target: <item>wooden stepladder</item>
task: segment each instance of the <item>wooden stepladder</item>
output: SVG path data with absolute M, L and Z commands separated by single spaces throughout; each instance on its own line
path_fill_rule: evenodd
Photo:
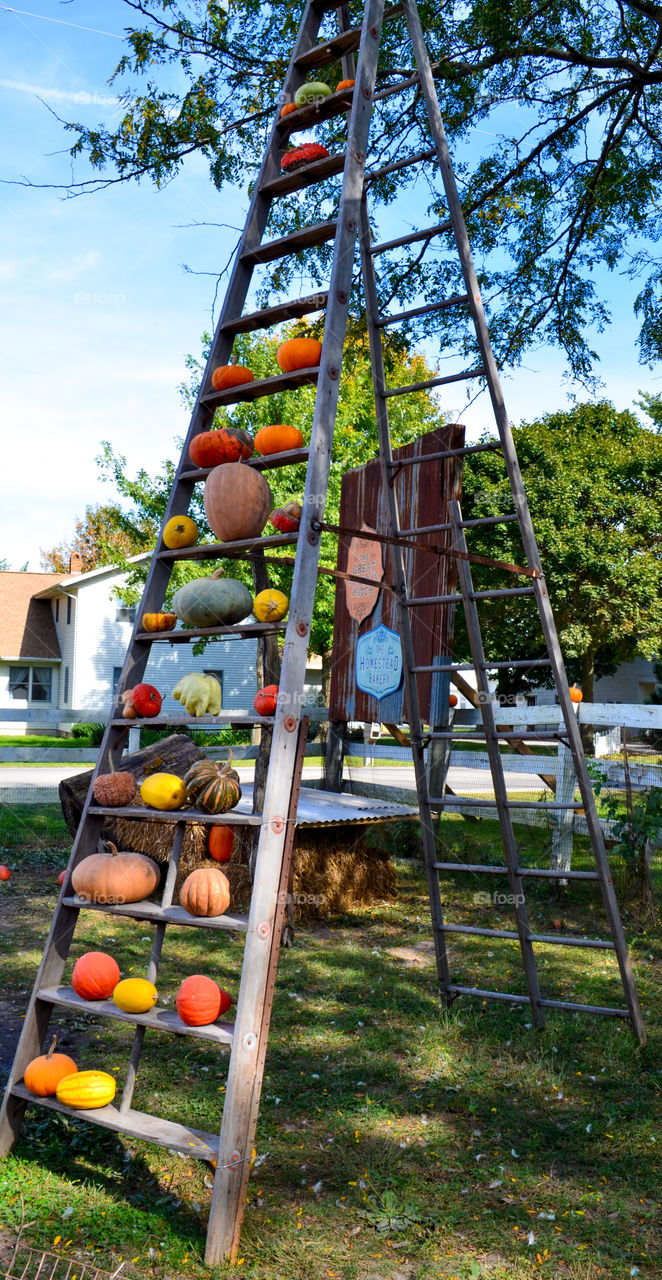
M 356 243 L 359 233 L 375 385 L 380 456 L 386 484 L 391 464 L 387 398 L 421 388 L 386 388 L 380 338 L 382 327 L 409 316 L 380 317 L 373 262 L 376 255 L 399 245 L 452 233 L 468 285 L 463 296 L 431 303 L 430 309 L 468 305 L 483 355 L 481 368 L 431 380 L 429 387 L 477 376 L 487 380 L 517 506 L 528 565 L 524 590 L 536 595 L 596 856 L 596 873 L 606 900 L 633 1028 L 642 1036 L 642 1023 L 575 720 L 569 707 L 562 663 L 500 391 L 463 224 L 415 0 L 384 11 L 384 0 L 367 0 L 360 25 L 350 27 L 347 7 L 323 0 L 308 0 L 282 88 L 288 102 L 311 72 L 337 62 L 356 85 L 274 121 L 163 523 L 188 509 L 194 489 L 209 473 L 195 469 L 187 457 L 190 440 L 211 425 L 216 408 L 316 383 L 317 387 L 310 447 L 247 462 L 259 469 L 308 461 L 300 534 L 205 545 L 183 552 L 157 547 L 139 613 L 160 610 L 176 559 L 220 560 L 249 557 L 267 546 L 297 542 L 289 616 L 285 633 L 278 705 L 273 718 L 231 713 L 214 717 L 214 725 L 261 724 L 273 734 L 263 802 L 258 813 L 238 808 L 220 816 L 189 810 L 148 813 L 150 820 L 174 822 L 176 829 L 162 899 L 114 907 L 84 902 L 71 891 L 73 866 L 97 849 L 103 818 L 116 812 L 95 803 L 90 789 L 8 1083 L 0 1121 L 0 1152 L 7 1152 L 18 1136 L 27 1102 L 66 1112 L 58 1101 L 33 1097 L 22 1082 L 25 1065 L 41 1051 L 54 1007 L 82 1009 L 75 992 L 60 985 L 81 910 L 103 910 L 154 927 L 148 977 L 155 981 L 169 926 L 226 930 L 245 941 L 235 1023 L 190 1029 L 165 1010 L 126 1016 L 108 1000 L 92 1012 L 134 1024 L 134 1039 L 120 1103 L 76 1115 L 107 1128 L 217 1162 L 205 1258 L 209 1266 L 237 1254 L 256 1126 L 306 734 L 302 701 Z M 405 12 L 419 68 L 415 76 L 379 92 L 379 97 L 419 85 L 425 97 L 435 150 L 398 165 L 438 155 L 449 208 L 448 222 L 381 245 L 371 245 L 365 192 L 384 169 L 366 170 L 382 25 Z M 131 1102 L 146 1031 L 196 1035 L 229 1048 L 228 1078 L 220 1137 L 133 1110 Z M 246 825 L 260 830 L 249 915 L 198 919 L 173 904 L 173 893 L 186 823 Z M 219 392 L 212 388 L 212 369 L 228 362 L 236 334 L 264 329 L 323 307 L 327 310 L 320 365 Z M 448 1000 L 460 993 L 449 972 L 444 938 L 453 927 L 443 922 L 431 818 L 452 799 L 429 794 L 424 756 L 425 728 L 419 715 L 409 618 L 417 600 L 408 597 L 402 557 L 406 541 L 395 504 L 390 515 L 409 713 L 441 989 Z M 333 240 L 334 249 L 328 291 L 244 314 L 255 267 Z M 278 239 L 263 239 L 274 203 L 334 174 L 342 178 L 337 215 Z M 280 158 L 291 135 L 342 114 L 348 117 L 346 149 L 283 175 Z M 486 684 L 487 662 L 482 652 L 461 513 L 453 507 L 447 551 L 457 558 L 461 590 L 455 597 L 468 611 L 475 669 Z M 494 724 L 486 705 L 483 726 L 491 756 L 506 855 L 503 873 L 519 891 L 526 870 L 517 866 Z M 172 643 L 175 633 L 147 634 L 137 623 L 127 654 L 119 689 L 130 688 L 142 679 L 152 643 Z M 547 1003 L 540 994 L 526 909 L 518 909 L 517 928 L 536 1023 Z M 120 765 L 126 724 L 117 714 L 108 723 L 95 775 Z M 273 637 L 283 630 L 280 624 L 251 624 L 186 631 L 186 637 L 233 634 Z M 319 42 L 320 26 L 330 11 L 337 11 L 339 34 Z M 182 715 L 157 717 L 145 723 L 175 726 L 202 722 Z M 125 808 L 122 816 L 145 820 L 144 808 Z

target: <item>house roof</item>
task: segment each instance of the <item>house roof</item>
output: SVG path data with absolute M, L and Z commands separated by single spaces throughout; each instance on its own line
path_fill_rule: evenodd
M 37 598 L 45 601 L 61 592 L 69 593 L 106 576 L 121 576 L 125 571 L 115 566 L 104 566 L 83 573 L 56 575 L 52 574 L 44 575 L 30 575 L 36 578 L 43 578 L 48 579 L 48 583 L 36 591 Z M 150 551 L 137 554 L 127 559 L 127 564 L 136 564 L 152 558 L 154 551 Z
M 35 595 L 47 586 L 54 587 L 69 575 L 59 574 L 1 571 L 0 576 L 0 656 L 4 659 L 37 659 L 55 661 L 61 661 L 61 653 L 50 606 L 47 599 L 36 599 Z

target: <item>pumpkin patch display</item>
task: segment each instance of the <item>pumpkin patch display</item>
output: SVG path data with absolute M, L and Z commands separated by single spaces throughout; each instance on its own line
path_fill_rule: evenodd
M 315 339 L 308 337 L 299 337 L 285 340 L 278 348 L 276 355 L 277 361 L 282 371 L 286 373 L 305 368 L 311 368 L 319 365 L 322 352 L 322 343 Z
M 138 717 L 149 718 L 157 716 L 161 710 L 162 696 L 155 687 L 142 682 L 131 689 L 125 690 L 120 697 L 123 718 L 133 719 Z
M 190 517 L 184 515 L 172 517 L 164 526 L 162 538 L 165 546 L 170 549 L 176 549 L 195 545 L 199 533 L 197 525 Z
M 180 701 L 190 715 L 197 717 L 207 714 L 218 715 L 221 709 L 222 692 L 220 683 L 215 677 L 198 672 L 192 672 L 185 675 L 173 689 L 173 696 L 176 700 Z
M 224 914 L 230 903 L 230 889 L 228 879 L 220 869 L 215 867 L 201 867 L 191 872 L 182 885 L 179 896 L 182 908 L 190 914 L 200 917 L 212 917 Z
M 99 805 L 110 807 L 119 807 L 129 804 L 136 794 L 138 789 L 136 781 L 133 775 L 125 771 L 120 771 L 112 773 L 101 774 L 95 779 L 92 788 L 94 798 Z
M 225 864 L 231 860 L 235 836 L 235 832 L 233 826 L 220 824 L 210 827 L 208 841 L 208 852 L 211 858 L 218 863 Z
M 204 491 L 204 507 L 208 522 L 213 531 L 221 541 L 234 541 L 258 537 L 263 531 L 273 506 L 272 494 L 267 482 L 258 470 L 239 462 L 217 466 L 207 478 Z
M 194 579 L 183 585 L 175 594 L 173 601 L 173 608 L 181 620 L 192 627 L 203 628 L 227 625 L 235 625 L 250 614 L 252 607 L 252 597 L 247 587 L 237 580 L 214 575 L 210 577 Z
M 166 772 L 157 772 L 145 779 L 140 786 L 140 794 L 144 804 L 151 808 L 170 811 L 180 809 L 187 800 L 187 791 L 183 781 L 178 775 Z
M 275 714 L 278 697 L 279 688 L 276 684 L 263 687 L 256 694 L 254 700 L 254 708 L 258 715 L 263 716 L 272 716 Z
M 230 427 L 223 427 L 201 432 L 193 438 L 189 446 L 189 455 L 193 464 L 201 469 L 205 469 L 226 463 L 230 463 L 248 459 L 253 455 L 254 449 L 253 437 L 244 428 Z
M 152 983 L 146 979 L 136 978 L 128 978 L 119 982 L 114 989 L 112 995 L 113 1002 L 122 1010 L 131 1013 L 143 1013 L 152 1009 L 158 996 L 158 992 Z
M 285 172 L 290 172 L 316 161 L 329 156 L 329 150 L 321 144 L 313 143 L 307 143 L 285 151 L 281 159 L 281 167 Z
M 297 90 L 295 94 L 295 103 L 297 107 L 320 103 L 332 93 L 330 86 L 322 82 L 317 82 L 313 81 L 302 85 Z
M 176 1009 L 181 1020 L 188 1025 L 194 1026 L 209 1025 L 215 1021 L 221 1011 L 222 998 L 219 986 L 211 979 L 203 975 L 192 975 L 181 982 L 176 998 Z
M 293 501 L 289 501 L 281 508 L 275 509 L 270 518 L 273 525 L 282 533 L 288 533 L 295 532 L 299 529 L 302 512 L 302 508 L 300 503 Z
M 139 901 L 149 896 L 160 883 L 160 871 L 158 865 L 150 858 L 142 854 L 129 851 L 119 852 L 114 844 L 108 842 L 109 848 L 107 852 L 101 852 L 86 856 L 74 869 L 72 875 L 72 887 L 78 896 L 92 902 L 115 904 L 124 904 Z
M 145 612 L 142 617 L 142 626 L 145 631 L 151 633 L 173 630 L 176 625 L 177 619 L 174 613 L 163 612 L 151 613 Z
M 235 807 L 241 798 L 241 790 L 239 776 L 232 767 L 231 758 L 225 763 L 215 762 L 205 759 L 196 761 L 185 775 L 184 779 L 190 800 L 196 806 L 209 813 L 222 814 Z
M 108 999 L 119 982 L 121 977 L 119 967 L 113 956 L 103 952 L 91 951 L 83 954 L 75 963 L 72 974 L 72 988 L 83 999 L 94 1001 Z
M 285 593 L 270 587 L 258 593 L 253 602 L 253 611 L 257 619 L 262 622 L 277 622 L 282 620 L 287 613 L 289 606 L 289 600 Z
M 273 424 L 261 428 L 257 433 L 255 439 L 255 447 L 258 454 L 265 456 L 300 448 L 304 445 L 304 439 L 300 430 L 292 425 L 284 424 Z
M 254 375 L 250 369 L 239 364 L 228 364 L 216 367 L 212 374 L 212 385 L 215 391 L 223 391 L 239 385 L 247 384 L 254 381 Z
M 92 1109 L 106 1106 L 114 1099 L 116 1090 L 116 1081 L 109 1073 L 93 1070 L 88 1070 L 68 1075 L 57 1084 L 56 1095 L 59 1102 L 73 1109 Z
M 23 1080 L 25 1086 L 29 1091 L 37 1096 L 46 1097 L 55 1095 L 58 1084 L 63 1078 L 78 1071 L 76 1063 L 68 1055 L 54 1052 L 58 1038 L 54 1034 L 48 1053 L 37 1057 L 26 1065 Z

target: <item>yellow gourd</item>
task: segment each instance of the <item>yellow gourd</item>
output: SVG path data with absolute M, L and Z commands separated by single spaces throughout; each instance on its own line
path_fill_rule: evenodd
M 172 773 L 158 772 L 144 780 L 140 787 L 140 795 L 146 805 L 158 810 L 173 810 L 181 808 L 187 798 L 187 789 L 181 778 Z
M 92 1070 L 75 1072 L 63 1078 L 57 1086 L 56 1097 L 64 1105 L 74 1109 L 92 1109 L 105 1106 L 113 1100 L 116 1090 L 116 1080 L 106 1072 Z
M 156 1001 L 158 994 L 156 989 L 152 983 L 145 979 L 137 978 L 131 978 L 120 981 L 113 990 L 112 997 L 116 1005 L 125 1012 L 134 1013 L 142 1013 L 151 1009 Z
M 188 516 L 175 516 L 168 521 L 163 530 L 163 544 L 170 549 L 175 549 L 195 545 L 198 537 L 198 528 L 194 521 Z
M 269 588 L 260 592 L 254 599 L 253 612 L 258 620 L 264 622 L 278 622 L 284 618 L 289 608 L 289 598 L 282 592 L 273 588 Z
M 213 676 L 197 672 L 191 672 L 182 677 L 173 690 L 173 697 L 181 702 L 189 714 L 197 717 L 207 714 L 218 715 L 221 708 L 221 687 L 219 681 Z

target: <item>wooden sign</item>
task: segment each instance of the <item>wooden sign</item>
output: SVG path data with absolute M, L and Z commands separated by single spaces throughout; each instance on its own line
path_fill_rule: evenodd
M 382 548 L 380 543 L 354 535 L 349 544 L 347 559 L 347 573 L 381 582 L 384 575 Z M 360 623 L 374 610 L 379 596 L 378 586 L 373 588 L 363 583 L 345 581 L 345 603 L 350 616 Z M 360 527 L 371 533 L 377 532 L 364 523 Z

